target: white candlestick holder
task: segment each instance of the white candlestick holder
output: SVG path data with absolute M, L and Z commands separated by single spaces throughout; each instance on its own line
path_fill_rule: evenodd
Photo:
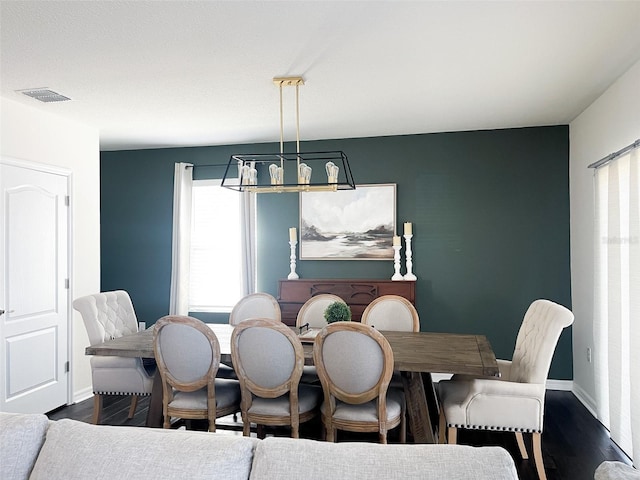
M 296 241 L 289 241 L 290 249 L 290 267 L 291 271 L 288 276 L 287 278 L 290 279 L 298 279 L 299 277 L 295 270 L 296 266 L 296 246 L 298 242 Z
M 406 268 L 407 272 L 402 279 L 407 280 L 417 280 L 417 278 L 412 272 L 412 259 L 411 240 L 413 235 L 409 234 L 404 235 L 406 246 Z
M 394 253 L 394 265 L 395 273 L 390 279 L 396 281 L 403 280 L 404 278 L 400 271 L 401 266 L 400 259 L 400 255 L 401 245 L 393 245 Z

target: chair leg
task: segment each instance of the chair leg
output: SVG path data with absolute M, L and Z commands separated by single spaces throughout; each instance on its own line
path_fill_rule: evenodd
M 135 411 L 137 407 L 139 397 L 137 396 L 139 395 L 131 395 L 131 402 L 129 411 L 128 415 L 128 419 L 132 419 L 134 417 Z
M 518 446 L 521 456 L 523 460 L 527 460 L 528 459 L 528 455 L 524 441 L 523 435 L 522 432 L 515 432 L 515 434 Z
M 265 437 L 265 432 L 264 425 L 258 424 L 256 426 L 257 433 L 257 437 L 260 439 L 264 439 Z
M 547 480 L 544 467 L 541 444 L 541 433 L 533 433 L 532 436 L 534 457 L 539 480 Z
M 457 442 L 457 428 L 455 427 L 448 427 L 447 431 L 448 443 L 449 444 L 456 444 Z
M 249 437 L 250 436 L 250 432 L 251 424 L 249 421 L 244 418 L 243 419 L 243 436 Z
M 444 413 L 444 410 L 441 408 L 439 415 L 438 443 L 441 444 L 445 444 L 446 442 L 445 434 L 446 428 L 446 421 Z
M 406 442 L 407 431 L 406 418 L 406 411 L 403 409 L 400 426 L 400 443 L 405 444 Z
M 96 425 L 99 424 L 100 420 L 101 413 L 103 405 L 103 396 L 100 394 L 94 394 L 94 410 L 92 419 L 92 423 Z

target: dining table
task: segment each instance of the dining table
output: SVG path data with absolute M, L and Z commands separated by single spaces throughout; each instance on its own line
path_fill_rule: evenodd
M 458 374 L 491 377 L 500 375 L 495 355 L 489 342 L 485 335 L 432 332 L 411 332 L 381 331 L 390 344 L 394 359 L 394 370 L 400 371 L 402 375 L 407 407 L 407 417 L 409 429 L 415 443 L 437 443 L 437 422 L 438 408 L 437 397 L 431 377 L 431 373 Z M 105 355 L 129 357 L 154 358 L 153 339 L 153 327 L 139 332 L 108 340 L 102 343 L 87 347 L 85 351 L 86 355 Z M 156 371 L 146 422 L 149 427 L 161 427 L 163 422 L 162 405 L 162 382 Z M 220 346 L 222 363 L 232 365 L 230 341 L 234 326 L 227 324 L 211 324 L 207 324 L 217 336 Z M 313 365 L 313 341 L 303 341 L 306 365 Z

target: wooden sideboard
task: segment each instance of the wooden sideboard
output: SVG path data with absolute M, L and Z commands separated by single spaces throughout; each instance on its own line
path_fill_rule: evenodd
M 282 321 L 288 325 L 295 325 L 297 313 L 305 302 L 313 296 L 320 294 L 333 294 L 342 298 L 351 308 L 353 321 L 360 321 L 363 311 L 370 302 L 376 298 L 385 295 L 397 295 L 406 298 L 415 306 L 415 281 L 400 281 L 365 279 L 304 279 L 290 280 L 284 279 L 279 281 L 278 298 L 282 315 Z

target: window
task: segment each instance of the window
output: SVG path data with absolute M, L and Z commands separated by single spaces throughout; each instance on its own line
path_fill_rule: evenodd
M 241 202 L 242 196 L 235 191 L 220 187 L 220 180 L 193 180 L 190 259 L 189 300 L 189 311 L 198 312 L 230 312 L 233 306 L 243 295 L 242 263 L 243 247 L 241 228 Z

